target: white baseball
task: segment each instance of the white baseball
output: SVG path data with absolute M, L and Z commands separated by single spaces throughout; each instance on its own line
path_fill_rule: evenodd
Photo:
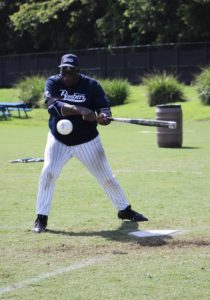
M 67 135 L 71 133 L 73 129 L 73 125 L 71 121 L 66 119 L 64 119 L 60 120 L 57 124 L 57 130 L 60 134 L 65 135 Z

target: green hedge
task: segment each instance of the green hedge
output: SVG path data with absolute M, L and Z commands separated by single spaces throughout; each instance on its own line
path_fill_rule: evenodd
M 44 99 L 43 97 L 46 78 L 39 76 L 29 76 L 22 79 L 16 86 L 20 90 L 20 94 L 19 98 L 26 103 L 30 107 L 38 108 L 44 106 Z M 115 79 L 111 80 L 107 79 L 106 80 L 100 79 L 98 80 L 103 88 L 110 102 L 110 105 L 113 106 L 124 104 L 129 94 L 129 84 L 127 80 Z
M 19 97 L 21 101 L 25 102 L 28 106 L 29 107 L 35 108 L 42 107 L 44 104 L 44 96 L 43 98 L 46 78 L 45 77 L 36 75 L 38 76 L 27 76 L 17 83 L 16 87 L 20 90 L 20 94 Z
M 148 95 L 148 102 L 149 106 L 155 106 L 161 104 L 173 103 L 177 102 L 181 102 L 185 101 L 183 91 L 183 87 L 173 75 L 169 75 L 165 73 L 161 74 L 152 74 L 147 76 L 143 78 L 143 84 L 147 85 Z
M 110 102 L 110 105 L 113 106 L 120 105 L 124 104 L 129 95 L 129 88 L 130 86 L 127 80 L 121 79 L 112 79 L 114 80 L 108 79 L 101 79 L 97 80 L 99 81 L 105 92 Z
M 210 105 L 210 67 L 206 67 L 208 68 L 204 68 L 200 74 L 196 77 L 195 84 L 200 97 L 201 101 L 204 105 Z

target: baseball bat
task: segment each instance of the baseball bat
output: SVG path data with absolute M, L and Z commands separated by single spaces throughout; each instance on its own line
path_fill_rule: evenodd
M 177 124 L 176 123 L 175 121 L 170 121 L 156 120 L 144 119 L 140 119 L 122 118 L 108 117 L 108 120 L 112 121 L 116 121 L 118 122 L 134 124 L 147 126 L 164 127 L 171 129 L 175 129 Z

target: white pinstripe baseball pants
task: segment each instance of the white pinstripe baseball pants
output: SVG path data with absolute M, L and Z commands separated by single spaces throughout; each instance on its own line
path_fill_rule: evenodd
M 44 158 L 44 165 L 40 177 L 38 191 L 36 212 L 37 214 L 48 215 L 50 210 L 54 189 L 56 180 L 65 164 L 73 157 L 76 157 L 95 177 L 99 183 L 103 188 L 117 210 L 122 210 L 126 208 L 128 204 L 125 194 L 112 172 L 108 162 L 99 136 L 89 142 L 73 146 L 67 146 L 55 139 L 53 135 L 49 131 L 48 135 Z

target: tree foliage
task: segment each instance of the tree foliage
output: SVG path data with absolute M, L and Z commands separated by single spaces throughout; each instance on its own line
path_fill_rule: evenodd
M 92 0 L 65 0 L 61 1 L 53 0 L 48 1 L 30 1 L 20 6 L 20 10 L 13 14 L 10 18 L 15 30 L 20 32 L 20 34 L 27 32 L 32 36 L 36 49 L 50 50 L 61 50 L 69 48 L 85 48 L 94 46 L 95 26 L 95 20 L 99 17 L 100 11 L 103 7 L 103 0 L 99 3 Z
M 102 0 L 98 1 L 92 0 L 50 0 L 40 1 L 30 0 L 26 1 L 22 0 L 16 1 L 0 1 L 0 23 L 1 27 L 0 36 L 1 40 L 0 53 L 17 53 L 21 52 L 63 50 L 106 46 L 132 45 L 162 43 L 205 41 L 210 40 L 210 0 L 114 0 Z
M 0 1 L 0 49 L 0 53 L 5 54 L 11 53 L 14 52 L 26 52 L 29 47 L 30 49 L 30 37 L 25 34 L 24 34 L 22 38 L 15 33 L 10 20 L 9 16 L 16 12 L 18 9 L 25 1 L 18 1 L 6 0 L 4 1 Z M 24 38 L 24 43 L 22 42 L 23 40 Z

